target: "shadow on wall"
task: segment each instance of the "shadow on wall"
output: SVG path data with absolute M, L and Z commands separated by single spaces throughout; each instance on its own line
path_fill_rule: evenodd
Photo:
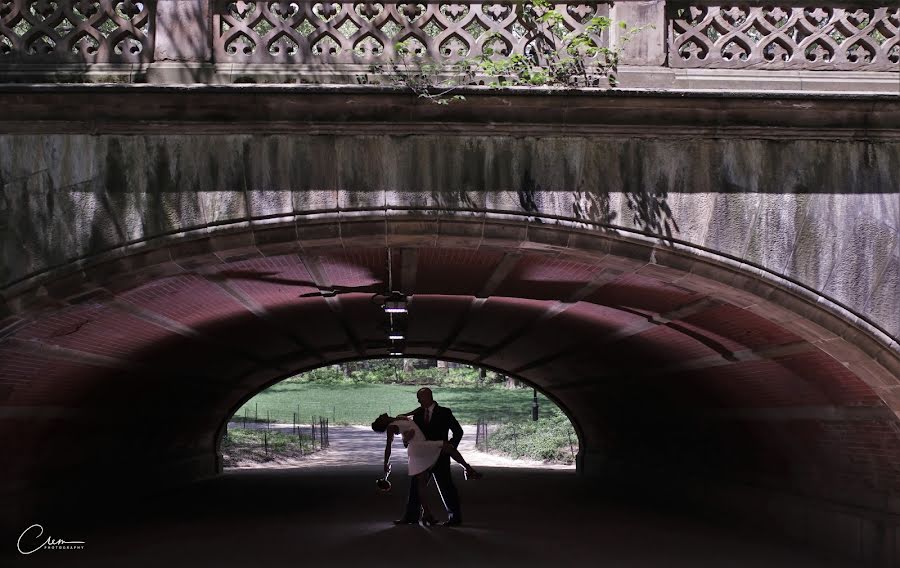
M 5 0 L 0 3 L 0 66 L 11 72 L 2 78 L 4 82 L 33 82 L 36 78 L 47 79 L 46 65 L 55 65 L 51 81 L 61 83 L 104 82 L 105 71 L 90 68 L 94 64 L 144 64 L 156 61 L 209 61 L 211 49 L 206 35 L 196 32 L 208 27 L 208 6 L 206 2 L 161 2 L 157 0 Z M 145 70 L 128 70 L 129 82 L 146 82 Z M 202 70 L 187 70 L 193 82 L 203 82 Z M 120 82 L 122 71 L 113 71 L 107 82 Z
M 218 6 L 222 3 L 201 2 L 169 2 L 160 5 L 155 19 L 156 27 L 154 61 L 158 63 L 169 61 L 200 63 L 214 62 L 210 40 L 207 34 L 197 32 L 205 30 L 212 31 L 210 27 L 210 5 Z M 210 78 L 209 72 L 201 67 L 181 66 L 178 73 L 186 73 L 186 77 L 178 77 L 181 82 L 208 83 Z
M 117 139 L 105 144 L 92 140 L 88 144 L 98 144 L 97 148 L 83 147 L 85 153 L 105 151 L 107 167 L 102 174 L 73 185 L 59 185 L 53 171 L 43 170 L 21 178 L 6 179 L 0 170 L 0 212 L 8 212 L 8 221 L 0 224 L 0 234 L 7 235 L 0 243 L 0 283 L 10 285 L 30 274 L 65 264 L 84 254 L 99 254 L 116 248 L 140 235 L 162 235 L 187 227 L 203 226 L 203 204 L 190 192 L 179 192 L 174 180 L 180 180 L 177 159 L 162 145 L 149 144 L 142 146 L 152 166 L 145 171 L 129 171 L 127 160 Z M 23 145 L 10 158 L 12 165 L 28 167 L 28 153 L 40 154 L 40 139 L 36 138 Z M 151 191 L 136 191 L 137 180 L 141 180 Z
M 610 192 L 602 189 L 588 190 L 579 189 L 572 192 L 572 211 L 575 219 L 597 224 L 600 231 L 611 231 L 611 225 L 625 225 L 630 224 L 639 230 L 670 241 L 679 228 L 668 202 L 668 191 L 663 187 L 649 188 L 644 187 L 623 191 L 626 207 L 632 219 L 619 219 L 619 213 L 612 205 Z M 522 188 L 517 191 L 520 206 L 523 211 L 538 214 L 539 210 L 535 196 L 544 190 L 526 173 L 526 181 Z M 530 220 L 541 222 L 539 218 L 535 219 Z
M 119 138 L 89 141 L 96 147 L 82 147 L 85 154 L 103 153 L 105 164 L 100 175 L 71 186 L 62 185 L 51 172 L 43 171 L 4 183 L 4 171 L 0 168 L 0 209 L 10 212 L 7 230 L 9 236 L 0 246 L 4 262 L 0 267 L 0 281 L 8 284 L 44 269 L 65 264 L 78 256 L 101 253 L 142 236 L 162 235 L 203 225 L 221 212 L 238 219 L 248 215 L 243 194 L 178 190 L 197 185 L 193 163 L 185 161 L 162 141 L 148 141 L 125 145 Z M 485 195 L 493 192 L 431 190 L 430 194 L 431 208 L 423 201 L 423 209 L 475 211 L 496 208 L 525 213 L 529 222 L 542 223 L 541 214 L 572 211 L 574 219 L 599 224 L 591 228 L 602 232 L 611 230 L 610 226 L 632 227 L 663 239 L 672 239 L 680 230 L 668 202 L 668 191 L 658 183 L 656 187 L 644 187 L 636 183 L 611 191 L 600 189 L 557 192 L 547 191 L 531 172 L 525 171 L 519 179 L 509 181 L 518 186 L 510 200 L 498 205 L 485 202 Z M 242 172 L 240 166 L 221 171 L 211 159 L 209 186 L 238 187 Z M 15 163 L 28 164 L 25 154 L 41 151 L 35 141 L 20 148 L 21 154 L 9 157 Z M 142 155 L 142 163 L 132 164 L 133 156 Z

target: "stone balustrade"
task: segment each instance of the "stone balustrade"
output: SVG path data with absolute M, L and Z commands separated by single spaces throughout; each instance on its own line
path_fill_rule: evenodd
M 669 28 L 669 64 L 674 67 L 711 68 L 734 68 L 895 71 L 900 70 L 900 33 L 900 7 L 870 7 L 812 4 L 785 7 L 777 5 L 729 5 L 705 2 L 670 3 L 667 7 L 667 20 Z
M 0 63 L 12 62 L 29 64 L 102 63 L 139 63 L 153 61 L 153 41 L 156 27 L 155 14 L 156 2 L 132 0 L 0 0 Z
M 435 3 L 423 4 L 396 2 L 374 3 L 345 2 L 341 3 L 291 2 L 225 2 L 217 3 L 213 15 L 213 46 L 216 60 L 240 63 L 382 63 L 397 56 L 397 45 L 401 42 L 408 47 L 411 57 L 426 57 L 437 61 L 454 62 L 486 54 L 497 56 L 530 53 L 535 42 L 543 40 L 559 44 L 558 37 L 539 31 L 523 10 L 523 3 Z M 562 25 L 567 32 L 582 32 L 589 21 L 596 16 L 609 16 L 609 3 L 569 2 L 553 6 L 563 17 Z M 601 46 L 609 43 L 608 37 L 593 36 L 594 41 Z
M 533 5 L 521 2 L 330 2 L 277 0 L 0 0 L 0 82 L 103 82 L 214 83 L 254 82 L 299 83 L 357 83 L 375 65 L 398 60 L 397 44 L 404 42 L 411 58 L 449 64 L 486 55 L 535 54 L 534 45 L 543 40 L 560 43 L 544 26 L 535 25 Z M 836 80 L 841 90 L 896 91 L 900 59 L 900 7 L 886 0 L 834 3 L 793 0 L 775 6 L 755 2 L 727 5 L 711 0 L 621 0 L 617 2 L 563 1 L 552 5 L 562 16 L 561 33 L 580 33 L 594 17 L 601 16 L 642 29 L 626 43 L 619 69 L 625 87 L 672 88 L 798 88 L 792 78 L 827 89 L 828 80 Z M 597 46 L 620 46 L 627 31 L 615 26 L 591 37 Z

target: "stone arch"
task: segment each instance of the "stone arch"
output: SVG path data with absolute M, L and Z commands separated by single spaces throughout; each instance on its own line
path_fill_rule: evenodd
M 383 288 L 385 246 L 399 252 L 395 267 L 402 280 L 414 269 L 413 302 L 435 321 L 452 312 L 443 329 L 425 325 L 413 333 L 425 339 L 408 344 L 409 356 L 439 357 L 493 367 L 539 386 L 566 408 L 581 431 L 580 470 L 622 480 L 685 451 L 670 473 L 688 465 L 727 485 L 739 470 L 752 465 L 760 488 L 772 483 L 781 492 L 807 492 L 819 505 L 837 491 L 861 519 L 884 509 L 897 488 L 896 452 L 900 450 L 895 398 L 897 353 L 879 331 L 841 305 L 761 268 L 685 244 L 607 228 L 601 230 L 534 215 L 406 211 L 359 211 L 246 227 L 223 227 L 196 235 L 176 235 L 84 260 L 45 274 L 9 300 L 17 314 L 3 324 L 1 375 L 8 381 L 6 426 L 21 435 L 9 448 L 31 466 L 6 482 L 26 510 L 36 505 L 22 489 L 26 481 L 35 481 L 35 493 L 64 473 L 90 479 L 91 464 L 54 464 L 54 457 L 28 455 L 27 425 L 47 421 L 37 440 L 54 442 L 64 462 L 68 423 L 91 422 L 78 408 L 91 399 L 98 409 L 140 396 L 153 416 L 169 388 L 180 388 L 186 400 L 212 409 L 204 415 L 171 414 L 176 432 L 151 440 L 167 460 L 160 471 L 145 471 L 148 478 L 194 479 L 216 474 L 215 443 L 223 415 L 249 394 L 294 371 L 334 361 L 386 354 L 376 335 L 357 326 L 375 314 L 365 306 L 372 291 Z M 297 326 L 287 330 L 298 343 L 277 348 L 278 329 L 302 316 L 321 322 L 343 312 L 314 338 Z M 172 370 L 162 364 L 185 354 L 206 359 L 166 381 L 152 382 Z M 178 278 L 193 286 L 181 311 L 168 312 L 180 303 Z M 129 334 L 105 334 L 104 325 L 128 321 Z M 153 389 L 133 391 L 121 385 L 136 376 Z M 103 444 L 103 429 L 82 428 L 92 443 Z M 267 304 L 280 285 L 292 289 Z M 479 303 L 483 318 L 466 315 Z M 326 302 L 321 290 L 340 291 Z M 282 275 L 294 267 L 306 276 Z M 273 259 L 291 259 L 280 270 Z M 709 463 L 689 464 L 703 456 Z
M 766 105 L 762 129 L 710 130 L 691 127 L 663 128 L 673 117 L 695 116 L 699 101 L 625 99 L 654 120 L 624 129 L 590 120 L 576 128 L 544 106 L 539 112 L 558 118 L 559 124 L 528 125 L 518 113 L 498 131 L 485 135 L 482 114 L 491 98 L 453 110 L 453 132 L 433 133 L 434 128 L 377 122 L 379 109 L 332 134 L 286 125 L 317 105 L 282 105 L 282 94 L 245 94 L 232 99 L 180 98 L 165 102 L 188 117 L 202 105 L 196 124 L 135 122 L 126 136 L 105 122 L 96 135 L 51 130 L 38 134 L 18 129 L 0 136 L 2 193 L 10 221 L 0 263 L 0 282 L 6 299 L 41 274 L 108 251 L 110 255 L 179 236 L 204 236 L 246 223 L 262 236 L 266 224 L 296 223 L 301 234 L 317 215 L 350 218 L 380 209 L 424 215 L 442 211 L 455 216 L 507 215 L 670 240 L 720 259 L 730 259 L 810 290 L 848 310 L 847 318 L 876 326 L 888 346 L 900 335 L 900 318 L 893 306 L 900 284 L 900 217 L 894 172 L 900 169 L 898 143 L 875 130 L 861 140 L 853 129 L 800 131 L 768 115 L 777 105 Z M 625 102 L 580 99 L 571 105 L 595 118 L 613 114 L 602 105 Z M 258 111 L 280 125 L 270 133 L 245 133 L 242 128 Z M 88 94 L 54 102 L 54 112 L 77 114 L 71 107 Z M 730 121 L 756 104 L 728 102 Z M 206 114 L 235 119 L 226 129 L 204 122 Z M 868 125 L 890 117 L 889 105 L 865 121 Z M 813 117 L 833 116 L 838 110 L 815 105 Z M 526 105 L 520 113 L 536 112 Z M 779 110 L 795 116 L 798 110 Z

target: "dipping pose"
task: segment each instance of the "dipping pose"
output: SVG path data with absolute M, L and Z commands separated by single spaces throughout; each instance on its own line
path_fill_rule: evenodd
M 420 498 L 424 493 L 428 478 L 433 472 L 441 457 L 447 455 L 465 467 L 466 478 L 478 479 L 483 476 L 468 464 L 453 444 L 446 440 L 427 440 L 417 423 L 405 415 L 393 418 L 386 413 L 379 416 L 372 424 L 372 429 L 377 432 L 387 432 L 384 460 L 384 472 L 388 473 L 393 437 L 399 433 L 402 437 L 408 453 L 408 472 L 413 480 L 411 490 L 416 492 L 414 503 L 417 509 L 420 505 L 422 509 L 421 521 L 427 525 L 435 524 L 436 520 L 426 502 Z M 409 510 L 400 522 L 410 523 L 419 522 L 418 515 L 412 517 Z M 451 526 L 459 524 L 459 522 L 448 522 Z

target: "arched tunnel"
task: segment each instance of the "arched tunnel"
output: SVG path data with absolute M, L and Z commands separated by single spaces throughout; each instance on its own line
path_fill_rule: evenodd
M 690 246 L 525 217 L 461 218 L 448 223 L 406 212 L 395 218 L 383 211 L 341 220 L 326 218 L 310 222 L 322 235 L 298 240 L 294 226 L 266 226 L 266 234 L 238 228 L 202 239 L 176 239 L 49 281 L 28 300 L 28 315 L 4 326 L 0 372 L 4 385 L 3 454 L 11 457 L 1 475 L 11 518 L 18 522 L 72 492 L 113 491 L 126 480 L 129 487 L 172 484 L 212 476 L 222 470 L 217 445 L 225 421 L 252 394 L 296 372 L 346 360 L 387 356 L 392 347 L 381 328 L 385 315 L 372 297 L 393 287 L 409 297 L 406 356 L 454 360 L 485 366 L 528 381 L 554 399 L 571 418 L 579 436 L 578 472 L 624 487 L 647 484 L 748 517 L 787 514 L 776 507 L 809 507 L 815 514 L 853 516 L 877 528 L 876 510 L 883 513 L 895 497 L 898 477 L 896 403 L 879 395 L 877 389 L 897 379 L 865 351 L 876 343 L 846 332 L 847 324 L 833 312 L 780 289 L 773 275 Z M 122 433 L 140 441 L 140 451 L 130 451 Z
M 224 477 L 218 443 L 230 415 L 254 393 L 298 372 L 337 362 L 389 356 L 382 308 L 372 298 L 395 289 L 409 298 L 404 355 L 474 364 L 520 378 L 560 404 L 578 432 L 580 487 L 559 498 L 588 516 L 600 507 L 585 488 L 603 487 L 622 496 L 655 496 L 722 522 L 747 523 L 850 558 L 900 566 L 900 381 L 898 294 L 900 287 L 900 210 L 897 206 L 897 102 L 886 97 L 787 97 L 638 92 L 576 94 L 544 91 L 519 93 L 468 91 L 466 104 L 437 108 L 395 92 L 311 87 L 4 86 L 0 95 L 0 231 L 0 485 L 3 525 L 15 534 L 69 502 L 92 514 L 101 496 L 154 495 Z M 302 488 L 322 499 L 315 477 L 282 480 Z M 252 475 L 240 486 L 222 486 L 229 499 L 254 486 Z M 520 503 L 551 488 L 542 486 L 507 498 Z M 589 522 L 578 540 L 588 546 L 595 537 Z M 582 530 L 570 519 L 560 519 L 559 530 Z

